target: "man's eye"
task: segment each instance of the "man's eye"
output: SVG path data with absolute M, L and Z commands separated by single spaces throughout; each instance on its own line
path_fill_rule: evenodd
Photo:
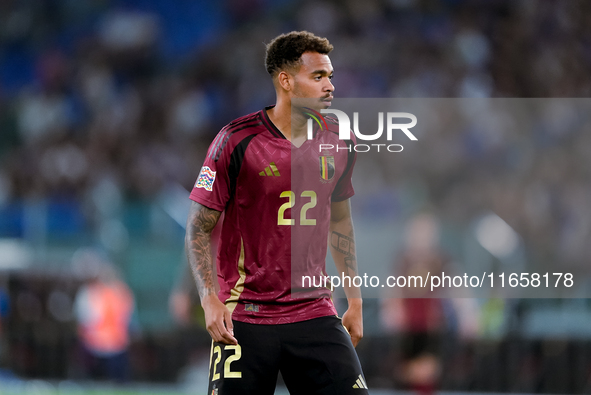
M 314 79 L 318 81 L 321 80 L 322 77 L 320 76 L 316 76 Z
M 333 79 L 333 75 L 331 75 L 328 77 L 330 81 L 331 80 Z

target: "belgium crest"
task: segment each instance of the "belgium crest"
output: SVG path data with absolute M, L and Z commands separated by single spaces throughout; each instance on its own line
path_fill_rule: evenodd
M 335 171 L 335 167 L 334 156 L 319 156 L 319 165 L 320 175 L 322 179 L 326 181 L 330 181 L 334 177 Z

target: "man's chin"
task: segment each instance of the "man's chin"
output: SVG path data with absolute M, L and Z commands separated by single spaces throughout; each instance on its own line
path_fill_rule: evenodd
M 330 100 L 323 100 L 321 99 L 316 105 L 315 103 L 316 110 L 326 109 L 332 106 L 332 101 Z

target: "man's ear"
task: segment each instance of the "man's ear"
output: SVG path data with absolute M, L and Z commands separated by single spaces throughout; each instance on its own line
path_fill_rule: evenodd
M 291 91 L 293 87 L 293 78 L 290 74 L 285 71 L 281 71 L 277 76 L 277 82 L 281 88 L 285 90 L 286 91 Z

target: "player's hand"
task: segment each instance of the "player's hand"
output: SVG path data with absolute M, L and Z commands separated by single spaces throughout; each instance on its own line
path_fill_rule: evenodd
M 202 305 L 205 315 L 206 328 L 214 341 L 219 343 L 235 345 L 239 343 L 233 334 L 233 324 L 231 318 L 231 314 L 227 307 L 223 304 L 215 294 L 212 294 L 205 297 L 202 301 Z
M 343 315 L 342 319 L 342 323 L 349 333 L 350 334 L 352 343 L 356 347 L 359 342 L 363 336 L 362 304 L 360 299 L 354 299 L 354 302 L 350 301 L 349 303 L 349 307 Z

